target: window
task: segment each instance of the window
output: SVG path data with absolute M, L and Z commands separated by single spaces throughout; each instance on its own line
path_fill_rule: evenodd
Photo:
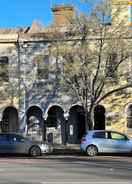
M 0 141 L 7 141 L 7 135 L 6 134 L 4 135 L 5 134 L 0 134 Z
M 9 78 L 8 65 L 8 57 L 4 56 L 2 57 L 0 57 L 0 81 L 8 82 Z
M 106 139 L 107 137 L 107 132 L 96 132 L 93 134 L 93 138 L 99 138 Z
M 111 139 L 118 140 L 126 140 L 127 138 L 125 135 L 113 132 L 111 132 Z
M 132 128 L 132 104 L 129 104 L 126 111 L 127 115 L 127 128 Z
M 111 79 L 115 81 L 117 80 L 117 72 L 116 68 L 117 62 L 117 54 L 115 53 L 111 53 L 108 58 L 107 60 L 106 67 L 106 74 L 107 78 Z
M 36 56 L 37 57 L 33 60 L 35 60 L 35 63 L 37 63 L 37 67 L 38 77 L 39 80 L 44 79 L 48 79 L 49 71 L 49 56 L 47 55 L 40 55 Z

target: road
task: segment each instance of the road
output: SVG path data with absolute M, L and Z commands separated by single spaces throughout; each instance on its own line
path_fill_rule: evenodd
M 89 157 L 81 155 L 46 155 L 46 156 L 35 158 L 26 157 L 22 156 L 17 157 L 13 156 L 0 156 L 0 184 L 58 184 L 73 184 L 77 183 L 82 184 L 98 184 L 96 183 L 103 184 L 132 184 L 132 160 L 131 156 L 105 156 Z

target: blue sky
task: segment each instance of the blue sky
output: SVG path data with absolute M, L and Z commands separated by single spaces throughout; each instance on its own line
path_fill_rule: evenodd
M 46 26 L 52 22 L 52 18 L 51 6 L 57 4 L 74 4 L 75 7 L 76 5 L 77 10 L 87 12 L 91 9 L 90 8 L 87 4 L 82 4 L 81 5 L 80 0 L 0 0 L 0 8 L 1 6 L 0 13 L 0 28 L 22 27 L 31 26 L 33 20 L 38 20 L 44 24 Z

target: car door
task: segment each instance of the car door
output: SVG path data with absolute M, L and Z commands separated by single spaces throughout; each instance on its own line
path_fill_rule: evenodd
M 109 133 L 109 144 L 111 152 L 118 153 L 123 153 L 132 151 L 130 149 L 129 143 L 129 140 L 126 135 L 116 132 L 112 131 L 110 132 Z
M 0 153 L 9 153 L 10 147 L 10 142 L 8 138 L 8 135 L 6 134 L 0 134 Z
M 15 153 L 25 153 L 28 151 L 26 151 L 28 146 L 28 142 L 24 137 L 17 135 L 12 135 L 10 139 L 11 141 L 12 152 Z
M 108 142 L 107 138 L 108 136 L 106 131 L 99 131 L 98 133 L 98 131 L 94 133 L 93 136 L 94 140 L 94 144 L 98 147 L 100 153 L 101 152 L 107 152 L 108 146 L 107 140 Z

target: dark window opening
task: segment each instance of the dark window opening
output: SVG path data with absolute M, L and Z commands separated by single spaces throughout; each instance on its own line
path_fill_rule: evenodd
M 0 57 L 0 81 L 7 82 L 9 81 L 9 77 L 8 66 L 9 62 L 8 64 L 8 57 L 4 56 L 2 57 Z
M 17 109 L 13 107 L 8 107 L 4 110 L 3 114 L 1 127 L 2 131 L 3 132 L 18 132 L 19 128 L 18 113 Z
M 126 111 L 127 115 L 127 128 L 132 128 L 132 104 L 130 104 L 127 108 L 127 113 Z
M 60 123 L 64 120 L 64 112 L 62 108 L 58 106 L 55 105 L 55 106 L 50 107 L 49 111 L 48 109 L 48 116 L 46 122 L 46 127 L 53 127 L 57 128 Z
M 40 55 L 36 57 L 35 60 L 35 61 L 37 64 L 38 79 L 40 80 L 44 79 L 48 79 L 49 73 L 49 56 L 47 55 Z
M 107 60 L 106 67 L 106 77 L 111 80 L 115 82 L 117 82 L 117 76 L 118 78 L 117 73 L 117 68 L 116 70 L 117 62 L 117 58 L 118 60 L 117 55 L 116 53 L 111 53 L 113 54 L 110 54 Z
M 105 107 L 101 105 L 97 105 L 94 109 L 94 130 L 105 130 Z

